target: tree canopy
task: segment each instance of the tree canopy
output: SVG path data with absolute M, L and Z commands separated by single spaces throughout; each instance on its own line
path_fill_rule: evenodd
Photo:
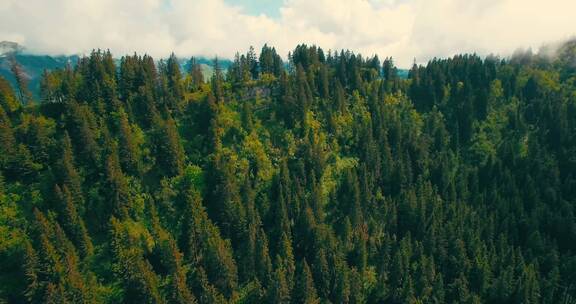
M 43 73 L 41 100 L 33 100 L 23 78 L 15 89 L 0 77 L 0 303 L 527 303 L 572 303 L 576 296 L 576 74 L 573 65 L 574 44 L 567 44 L 555 58 L 529 54 L 505 59 L 464 54 L 412 66 L 407 79 L 401 78 L 392 58 L 365 57 L 347 50 L 326 52 L 317 46 L 298 45 L 284 61 L 273 46 L 264 45 L 259 53 L 253 48 L 237 56 L 227 72 L 215 61 L 214 75 L 206 79 L 194 57 L 184 70 L 175 55 L 160 61 L 135 54 L 116 61 L 109 52 L 95 51 L 72 66 Z M 13 68 L 17 78 L 21 71 L 15 62 Z

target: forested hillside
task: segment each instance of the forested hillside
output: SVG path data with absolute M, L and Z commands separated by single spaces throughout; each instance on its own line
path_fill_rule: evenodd
M 20 74 L 24 77 L 27 83 L 26 87 L 30 90 L 31 97 L 38 99 L 40 96 L 41 79 L 45 70 L 51 71 L 56 69 L 63 68 L 68 64 L 73 67 L 79 59 L 79 55 L 65 56 L 54 56 L 31 54 L 25 52 L 25 47 L 13 42 L 3 41 L 0 44 L 0 76 L 7 80 L 13 85 L 17 85 L 18 81 L 15 76 L 14 69 L 18 69 Z M 199 65 L 204 77 L 210 77 L 213 73 L 212 60 L 205 57 L 198 57 L 195 62 Z M 189 69 L 190 61 L 184 58 L 179 59 L 180 66 L 185 69 Z M 231 64 L 231 60 L 219 60 L 220 65 L 225 69 Z M 113 62 L 117 63 L 118 59 L 114 58 Z
M 32 100 L 24 82 L 14 89 L 0 77 L 0 303 L 507 303 L 576 303 L 576 53 L 573 42 L 560 48 L 554 57 L 523 54 L 507 59 L 461 55 L 411 68 L 408 79 L 400 78 L 391 58 L 366 57 L 347 51 L 328 53 L 315 46 L 298 45 L 284 62 L 271 46 L 239 55 L 226 72 L 215 60 L 212 79 L 205 79 L 194 58 L 184 71 L 175 56 L 157 63 L 147 55 L 125 56 L 117 63 L 109 52 L 96 51 L 75 65 L 43 74 L 40 100 Z

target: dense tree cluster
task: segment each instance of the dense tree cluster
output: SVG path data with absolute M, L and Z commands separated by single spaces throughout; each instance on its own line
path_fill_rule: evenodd
M 63 69 L 46 72 L 42 80 L 42 100 L 33 103 L 23 81 L 17 91 L 0 78 L 0 303 L 529 303 L 571 303 L 576 301 L 576 98 L 575 45 L 564 45 L 557 59 L 526 54 L 507 59 L 462 55 L 413 66 L 407 79 L 400 78 L 392 58 L 364 57 L 349 51 L 327 52 L 316 46 L 298 45 L 284 63 L 274 48 L 265 45 L 258 56 L 252 47 L 246 54 L 238 54 L 226 73 L 215 59 L 214 73 L 206 78 L 199 63 L 193 57 L 184 72 L 176 56 L 156 62 L 149 56 L 131 55 L 115 61 L 109 52 L 96 51 Z

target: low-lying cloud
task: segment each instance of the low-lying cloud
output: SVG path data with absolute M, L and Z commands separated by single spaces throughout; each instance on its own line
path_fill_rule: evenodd
M 85 53 L 95 48 L 109 48 L 116 56 L 135 52 L 151 54 L 156 57 L 164 57 L 173 51 L 179 56 L 195 55 L 232 57 L 236 51 L 244 51 L 251 45 L 258 47 L 266 43 L 275 46 L 284 56 L 299 43 L 315 44 L 327 49 L 347 48 L 365 55 L 393 56 L 400 66 L 409 66 L 414 58 L 421 63 L 433 57 L 442 57 L 464 52 L 475 52 L 483 55 L 494 53 L 506 56 L 518 48 L 538 48 L 545 43 L 566 39 L 576 34 L 576 2 L 572 0 L 317 0 L 284 0 L 278 19 L 264 15 L 252 16 L 239 7 L 220 0 L 24 0 L 2 0 L 0 4 L 0 40 L 14 41 L 25 45 L 30 52 L 53 54 L 70 54 Z

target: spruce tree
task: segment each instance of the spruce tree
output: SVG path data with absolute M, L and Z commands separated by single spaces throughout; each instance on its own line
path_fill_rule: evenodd
M 298 272 L 294 289 L 294 293 L 292 299 L 293 303 L 304 304 L 316 304 L 320 303 L 320 299 L 318 297 L 314 283 L 313 277 L 309 267 L 305 259 L 300 263 Z

